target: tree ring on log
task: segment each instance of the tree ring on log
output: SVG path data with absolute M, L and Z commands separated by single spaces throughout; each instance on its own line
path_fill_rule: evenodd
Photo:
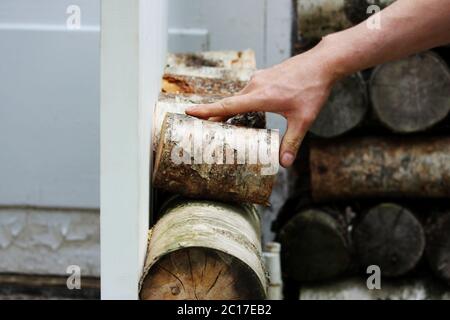
M 280 232 L 279 236 L 282 248 L 282 265 L 289 278 L 299 281 L 310 281 L 325 280 L 336 276 L 345 272 L 348 268 L 351 260 L 348 240 L 346 234 L 346 230 L 339 222 L 326 212 L 315 209 L 311 209 L 302 211 L 284 225 Z
M 387 277 L 403 275 L 412 270 L 417 264 L 421 258 L 425 247 L 425 237 L 423 228 L 421 224 L 413 214 L 407 209 L 398 205 L 390 203 L 385 203 L 372 208 L 364 215 L 359 223 L 355 226 L 353 236 L 353 241 L 355 245 L 356 254 L 362 267 L 366 268 L 371 265 L 376 265 L 380 267 L 381 275 Z
M 317 136 L 327 138 L 336 137 L 344 133 L 349 131 L 361 123 L 368 110 L 368 102 L 366 86 L 361 74 L 357 73 L 346 78 L 336 83 L 331 92 L 329 98 L 311 127 L 310 131 Z
M 394 132 L 407 133 L 423 131 L 443 120 L 450 112 L 450 73 L 446 64 L 439 56 L 431 52 L 422 53 L 414 55 L 408 58 L 384 64 L 374 69 L 370 81 L 370 96 L 375 113 L 379 121 Z
M 149 239 L 147 255 L 143 274 L 140 284 L 140 299 L 261 299 L 265 297 L 267 286 L 267 278 L 261 254 L 261 238 L 260 219 L 254 205 L 235 205 L 211 201 L 183 199 L 179 197 L 175 197 L 167 202 L 162 209 L 162 216 L 152 229 Z

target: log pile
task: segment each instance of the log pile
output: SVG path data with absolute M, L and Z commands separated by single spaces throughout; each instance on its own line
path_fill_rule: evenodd
M 363 298 L 379 297 L 383 299 L 411 298 L 404 290 L 417 279 L 425 278 L 448 294 L 450 287 L 450 93 L 449 49 L 438 48 L 396 61 L 384 64 L 350 77 L 337 84 L 303 143 L 294 167 L 296 181 L 290 191 L 291 196 L 280 211 L 272 227 L 282 248 L 281 257 L 285 291 L 283 296 L 295 299 L 340 294 L 361 293 Z M 317 1 L 298 0 L 299 32 L 306 47 L 314 44 L 324 35 L 346 28 L 365 19 L 369 1 Z M 379 268 L 382 283 L 389 283 L 389 290 L 370 294 L 363 290 L 374 266 Z M 394 1 L 370 1 L 383 7 Z
M 198 119 L 185 115 L 187 106 L 214 102 L 236 93 L 244 87 L 255 70 L 254 52 L 248 50 L 241 52 L 206 52 L 191 54 L 169 54 L 162 85 L 162 91 L 155 109 L 152 136 L 154 156 L 153 185 L 157 189 L 156 198 L 157 221 L 149 233 L 148 251 L 140 287 L 140 298 L 145 300 L 156 299 L 265 299 L 267 295 L 274 296 L 275 277 L 270 283 L 270 291 L 262 253 L 260 217 L 253 204 L 268 205 L 278 166 L 279 137 L 277 130 L 266 130 L 265 114 L 260 111 L 237 115 L 222 123 Z

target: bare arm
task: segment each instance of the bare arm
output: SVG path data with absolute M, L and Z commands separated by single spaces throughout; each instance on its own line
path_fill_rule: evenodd
M 380 13 L 381 29 L 369 29 L 366 22 L 346 30 L 324 37 L 317 46 L 305 53 L 291 58 L 280 64 L 268 69 L 258 71 L 246 87 L 237 95 L 209 105 L 200 105 L 187 110 L 188 114 L 206 119 L 221 120 L 238 113 L 254 111 L 263 111 L 279 113 L 287 119 L 288 127 L 280 148 L 280 163 L 287 168 L 293 163 L 302 140 L 327 98 L 334 83 L 341 78 L 358 71 L 392 60 L 434 47 L 450 43 L 450 0 L 398 0 Z

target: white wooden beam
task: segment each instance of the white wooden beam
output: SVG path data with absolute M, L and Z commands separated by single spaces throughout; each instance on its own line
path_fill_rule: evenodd
M 101 19 L 101 206 L 101 287 L 103 299 L 138 299 L 138 283 L 145 257 L 149 216 L 150 172 L 150 137 L 153 109 L 159 92 L 166 51 L 167 28 L 166 23 L 167 8 L 165 0 L 102 0 Z

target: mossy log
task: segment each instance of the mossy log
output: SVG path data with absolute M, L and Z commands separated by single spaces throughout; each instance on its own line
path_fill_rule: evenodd
M 351 262 L 351 249 L 347 230 L 347 226 L 344 217 L 338 213 L 327 210 L 319 209 L 306 209 L 299 212 L 282 227 L 279 233 L 278 238 L 283 249 L 281 254 L 282 260 L 283 272 L 287 278 L 302 282 L 326 280 L 337 276 L 347 271 Z
M 426 253 L 426 257 L 430 267 L 436 276 L 440 278 L 450 286 L 450 211 L 444 212 L 437 212 L 431 215 L 426 225 L 426 234 L 427 240 Z
M 379 66 L 373 71 L 370 81 L 370 95 L 374 112 L 381 123 L 394 132 L 406 133 L 423 131 L 431 127 L 447 117 L 450 111 L 450 72 L 446 63 L 437 54 L 430 52 L 424 52 L 405 59 L 392 62 Z
M 187 299 L 206 300 L 216 300 L 265 299 L 267 290 L 267 280 L 261 255 L 260 230 L 260 222 L 259 217 L 254 207 L 249 205 L 233 205 L 208 201 L 175 199 L 171 201 L 164 207 L 162 216 L 153 228 L 149 235 L 148 251 L 144 271 L 140 285 L 140 299 L 147 300 L 183 300 Z
M 362 121 L 368 110 L 368 101 L 366 85 L 361 75 L 357 73 L 338 82 L 333 88 L 330 96 L 312 126 L 310 130 L 314 135 L 326 138 L 335 137 L 347 132 L 359 125 Z
M 167 113 L 163 123 L 155 159 L 155 165 L 153 175 L 153 183 L 154 187 L 188 196 L 239 202 L 247 202 L 267 205 L 278 169 L 279 135 L 277 130 L 270 130 L 247 128 L 199 119 L 185 115 L 172 113 Z
M 368 210 L 355 225 L 353 233 L 353 241 L 357 258 L 362 268 L 366 270 L 368 266 L 373 265 L 380 267 L 381 275 L 387 277 L 403 275 L 412 270 L 420 260 L 424 251 L 425 245 L 425 234 L 422 225 L 412 212 L 406 208 L 392 203 L 383 203 Z
M 315 201 L 356 198 L 391 198 L 395 197 L 424 198 L 450 198 L 450 137 L 431 137 L 401 138 L 387 137 L 383 138 L 365 137 L 353 139 L 333 141 L 311 141 L 310 158 L 311 192 Z

